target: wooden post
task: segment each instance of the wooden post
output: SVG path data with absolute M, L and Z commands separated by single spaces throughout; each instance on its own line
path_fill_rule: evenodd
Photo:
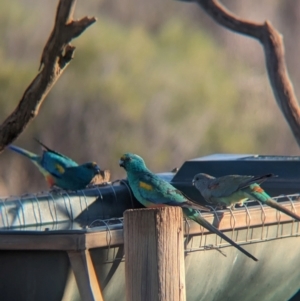
M 182 209 L 178 207 L 162 207 L 156 208 L 127 210 L 124 214 L 124 230 L 125 264 L 126 301 L 186 301 L 185 284 L 184 253 L 183 232 L 183 224 Z

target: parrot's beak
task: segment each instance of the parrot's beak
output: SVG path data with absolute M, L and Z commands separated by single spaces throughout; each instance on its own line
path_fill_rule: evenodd
M 93 169 L 95 174 L 100 174 L 101 173 L 101 169 L 100 168 L 97 164 L 96 162 L 92 162 L 91 165 Z
M 93 170 L 94 170 L 94 174 L 96 175 L 101 173 L 101 170 L 99 166 L 95 164 Z
M 124 161 L 123 160 L 119 160 L 119 166 L 122 167 L 126 167 L 124 165 Z
M 193 178 L 192 183 L 192 185 L 195 186 L 195 180 Z

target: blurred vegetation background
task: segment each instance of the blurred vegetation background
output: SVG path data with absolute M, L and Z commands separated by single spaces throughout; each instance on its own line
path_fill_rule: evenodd
M 168 0 L 92 0 L 86 1 L 78 0 L 75 16 L 96 16 L 98 21 L 72 43 L 77 47 L 75 57 L 47 98 L 38 116 L 14 143 L 34 152 L 42 152 L 33 138 L 38 137 L 48 146 L 71 157 L 78 162 L 97 161 L 101 168 L 111 170 L 113 179 L 124 177 L 125 173 L 118 165 L 119 156 L 125 152 L 133 152 L 142 156 L 151 170 L 155 172 L 168 171 L 175 167 L 180 167 L 185 160 L 213 153 L 242 153 L 299 155 L 299 150 L 289 129 L 276 104 L 267 78 L 261 46 L 255 41 L 228 31 L 216 24 L 194 3 L 184 3 Z M 38 70 L 40 55 L 53 26 L 57 1 L 15 0 L 0 2 L 0 123 L 12 111 Z M 288 68 L 293 82 L 297 83 L 300 78 L 300 68 L 297 68 L 300 40 L 294 38 L 299 35 L 300 11 L 300 2 L 291 0 L 282 1 L 276 0 L 228 0 L 222 2 L 237 15 L 252 20 L 262 22 L 268 18 L 284 36 Z M 36 168 L 26 159 L 7 150 L 0 157 L 0 195 L 25 193 L 47 189 L 46 183 Z M 300 95 L 299 87 L 295 86 L 296 93 Z

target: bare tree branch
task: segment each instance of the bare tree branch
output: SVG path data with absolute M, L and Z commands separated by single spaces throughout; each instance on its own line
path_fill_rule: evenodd
M 287 70 L 285 60 L 284 47 L 281 35 L 276 30 L 268 20 L 262 24 L 246 21 L 235 16 L 227 10 L 216 0 L 195 0 L 204 10 L 209 15 L 217 22 L 221 25 L 237 33 L 247 35 L 260 41 L 263 46 L 268 74 L 269 78 L 275 98 L 279 107 L 291 129 L 294 136 L 299 146 L 300 146 L 300 108 L 291 82 Z
M 45 98 L 57 80 L 73 58 L 75 48 L 69 44 L 73 38 L 77 37 L 88 27 L 97 20 L 93 17 L 91 18 L 85 17 L 79 20 L 73 20 L 73 16 L 76 0 L 60 0 L 57 9 L 54 27 L 42 53 L 40 71 L 26 90 L 21 100 L 15 109 L 0 126 L 0 152 L 9 144 L 20 135 L 32 119 L 37 116 L 39 109 Z

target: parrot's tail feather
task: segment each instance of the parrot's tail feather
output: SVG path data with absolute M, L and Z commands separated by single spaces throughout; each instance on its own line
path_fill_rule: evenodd
M 282 212 L 296 220 L 300 221 L 300 216 L 288 209 L 282 206 L 278 203 L 275 201 L 271 199 L 269 199 L 265 201 L 266 204 L 275 209 Z
M 48 147 L 38 139 L 36 138 L 34 138 L 37 143 L 39 143 L 43 150 L 46 151 L 50 152 L 62 157 L 66 158 L 66 159 L 70 160 L 71 159 L 66 156 L 52 149 L 51 149 Z M 77 163 L 73 162 L 75 165 L 79 165 Z
M 34 138 L 35 141 L 41 145 L 44 149 L 48 151 L 53 151 L 43 143 L 37 138 Z
M 37 161 L 39 158 L 39 156 L 33 153 L 26 150 L 13 145 L 10 145 L 6 147 L 9 148 L 9 149 L 18 153 L 25 156 L 34 161 Z
M 256 182 L 261 183 L 267 180 L 268 178 L 273 177 L 278 177 L 274 174 L 267 174 L 259 176 L 254 176 L 252 179 L 253 183 Z
M 239 245 L 233 241 L 228 237 L 216 228 L 202 217 L 199 215 L 195 217 L 194 216 L 194 221 L 195 221 L 210 231 L 218 235 L 223 239 L 229 243 L 240 251 L 247 256 L 255 261 L 258 261 L 258 259 L 256 258 Z
M 182 207 L 191 208 L 195 209 L 196 210 L 206 211 L 210 211 L 210 209 L 197 203 L 186 195 L 181 191 L 179 192 L 186 198 L 186 202 L 182 204 Z

